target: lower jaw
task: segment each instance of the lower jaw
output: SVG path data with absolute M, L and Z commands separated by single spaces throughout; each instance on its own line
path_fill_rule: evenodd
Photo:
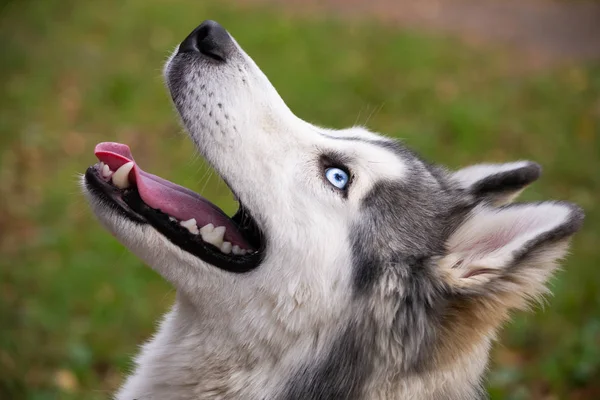
M 260 245 L 258 251 L 244 255 L 231 255 L 222 253 L 218 248 L 205 242 L 197 235 L 193 235 L 185 228 L 173 222 L 168 215 L 150 207 L 143 201 L 135 188 L 120 190 L 114 189 L 98 176 L 97 169 L 93 165 L 86 170 L 85 178 L 86 185 L 92 194 L 116 209 L 123 217 L 137 223 L 150 225 L 176 246 L 215 267 L 228 272 L 237 273 L 245 273 L 254 270 L 262 262 L 264 254 L 264 243 Z

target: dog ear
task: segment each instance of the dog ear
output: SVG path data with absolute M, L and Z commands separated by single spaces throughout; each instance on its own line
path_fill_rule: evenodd
M 496 164 L 479 164 L 460 169 L 452 174 L 453 178 L 459 183 L 460 187 L 464 189 L 477 198 L 485 199 L 496 205 L 500 205 L 508 203 L 515 199 L 520 193 L 527 186 L 540 177 L 541 173 L 541 168 L 539 164 L 529 161 L 521 161 L 512 163 Z
M 503 303 L 508 308 L 518 308 L 524 305 L 527 299 L 534 298 L 546 291 L 545 283 L 555 268 L 557 261 L 566 253 L 568 239 L 581 227 L 584 215 L 581 209 L 569 203 L 559 202 L 544 202 L 538 203 L 516 204 L 495 208 L 482 205 L 476 208 L 447 240 L 447 255 L 441 259 L 439 266 L 447 282 L 455 293 L 492 298 Z
M 555 269 L 558 261 L 566 252 L 569 238 L 581 227 L 584 216 L 582 210 L 572 204 L 560 202 L 541 202 L 543 203 L 513 204 L 497 208 L 484 203 L 475 208 L 447 240 L 447 254 L 439 260 L 438 269 L 446 292 L 445 307 L 437 356 L 439 362 L 452 362 L 460 354 L 469 351 L 485 337 L 491 338 L 498 327 L 508 319 L 511 310 L 526 308 L 531 300 L 536 300 L 547 291 L 545 284 Z

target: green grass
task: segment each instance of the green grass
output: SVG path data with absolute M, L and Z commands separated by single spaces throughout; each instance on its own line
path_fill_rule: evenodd
M 217 19 L 227 27 L 271 79 L 291 108 L 301 117 L 326 126 L 343 127 L 357 123 L 402 139 L 429 159 L 455 167 L 477 162 L 533 159 L 544 165 L 545 177 L 526 192 L 524 199 L 565 199 L 579 203 L 588 212 L 585 227 L 574 241 L 573 252 L 553 285 L 555 295 L 544 309 L 528 314 L 519 313 L 501 335 L 501 344 L 496 346 L 488 384 L 494 399 L 600 399 L 600 173 L 600 67 L 579 64 L 549 72 L 516 74 L 513 55 L 467 48 L 449 39 L 394 31 L 371 21 L 346 23 L 341 20 L 297 19 L 268 10 L 225 6 L 218 2 L 146 0 L 90 2 L 30 0 L 5 4 L 0 15 L 1 49 L 0 150 L 0 399 L 106 399 L 126 373 L 138 345 L 152 333 L 156 319 L 172 304 L 173 290 L 101 228 L 91 215 L 77 187 L 77 175 L 94 162 L 93 147 L 99 141 L 120 141 L 130 144 L 138 162 L 148 170 L 198 190 L 230 212 L 234 209 L 226 187 L 215 177 L 204 179 L 206 168 L 180 130 L 161 79 L 160 70 L 169 50 L 204 18 Z

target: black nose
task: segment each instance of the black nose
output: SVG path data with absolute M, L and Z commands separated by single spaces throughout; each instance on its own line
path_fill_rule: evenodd
M 221 25 L 214 21 L 206 20 L 191 32 L 185 40 L 180 44 L 178 53 L 188 53 L 195 52 L 203 54 L 205 56 L 218 61 L 226 61 L 234 46 L 231 36 L 227 32 Z

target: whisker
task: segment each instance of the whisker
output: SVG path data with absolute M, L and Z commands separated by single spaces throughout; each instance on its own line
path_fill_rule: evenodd
M 367 125 L 371 118 L 377 113 L 381 111 L 385 104 L 385 102 L 383 102 L 378 108 L 374 108 L 372 112 L 369 115 L 366 121 L 365 120 L 365 125 Z

